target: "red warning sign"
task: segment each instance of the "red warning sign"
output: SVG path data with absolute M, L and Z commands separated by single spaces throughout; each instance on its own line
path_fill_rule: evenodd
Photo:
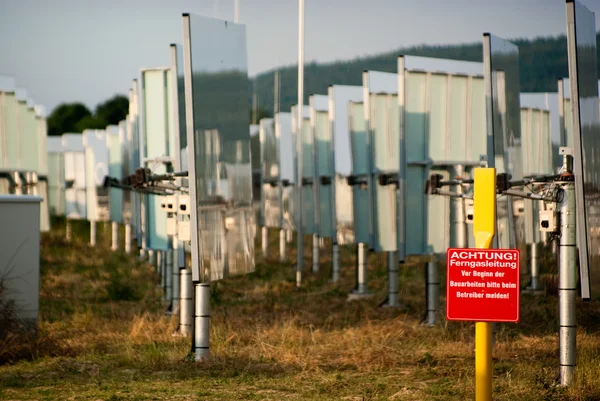
M 449 248 L 447 252 L 446 264 L 447 268 L 447 320 L 502 322 L 518 322 L 519 318 L 520 275 L 519 250 L 509 249 L 469 249 Z

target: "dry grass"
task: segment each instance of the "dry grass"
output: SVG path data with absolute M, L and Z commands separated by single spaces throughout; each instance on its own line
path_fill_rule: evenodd
M 91 249 L 83 241 L 65 245 L 61 227 L 43 238 L 40 343 L 31 345 L 31 357 L 0 366 L 0 399 L 142 400 L 147 399 L 196 400 L 266 399 L 271 400 L 461 400 L 474 398 L 473 324 L 449 322 L 432 329 L 419 324 L 424 313 L 423 264 L 415 261 L 401 270 L 401 309 L 380 308 L 378 304 L 385 298 L 385 258 L 371 254 L 368 284 L 376 297 L 364 301 L 347 303 L 346 298 L 354 283 L 354 256 L 350 249 L 342 249 L 343 277 L 339 284 L 328 284 L 330 260 L 324 249 L 321 273 L 311 274 L 307 240 L 305 284 L 301 290 L 295 290 L 293 263 L 280 264 L 276 255 L 277 233 L 271 233 L 271 254 L 265 259 L 257 255 L 257 273 L 212 284 L 211 361 L 196 364 L 188 359 L 190 340 L 172 335 L 178 322 L 165 316 L 153 268 L 124 255 L 108 252 L 108 238 L 102 239 L 98 249 Z M 600 373 L 600 309 L 596 303 L 578 305 L 578 362 L 576 383 L 568 389 L 555 387 L 557 371 L 557 298 L 551 294 L 543 297 L 523 295 L 521 324 L 499 325 L 494 356 L 494 395 L 496 400 L 600 400 L 600 385 L 595 384 Z M 295 251 L 289 248 L 289 261 L 295 260 Z

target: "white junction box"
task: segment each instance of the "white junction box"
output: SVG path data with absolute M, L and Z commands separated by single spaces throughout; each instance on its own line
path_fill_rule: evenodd
M 191 221 L 188 220 L 184 221 L 180 221 L 178 225 L 178 239 L 181 241 L 191 241 L 191 227 L 190 222 Z

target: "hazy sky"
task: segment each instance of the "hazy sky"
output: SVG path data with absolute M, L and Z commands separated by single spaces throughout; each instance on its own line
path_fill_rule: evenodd
M 48 110 L 65 101 L 82 101 L 91 108 L 116 93 L 126 94 L 133 78 L 138 76 L 140 68 L 169 66 L 169 43 L 182 43 L 181 13 L 186 12 L 233 20 L 233 0 L 0 0 L 0 74 L 15 75 L 18 85 L 25 88 L 36 103 L 45 105 Z M 412 45 L 460 43 L 481 41 L 482 33 L 489 32 L 505 38 L 553 36 L 565 33 L 565 0 L 306 0 L 305 60 L 323 62 L 368 55 Z M 297 62 L 297 33 L 298 27 L 297 0 L 240 0 L 240 21 L 247 26 L 249 72 L 251 76 L 279 65 L 289 65 Z M 600 28 L 600 0 L 579 0 L 596 14 L 596 25 Z

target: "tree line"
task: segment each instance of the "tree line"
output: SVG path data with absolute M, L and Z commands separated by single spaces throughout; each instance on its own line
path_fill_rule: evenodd
M 305 67 L 305 105 L 310 94 L 326 94 L 328 86 L 332 84 L 351 85 L 362 85 L 362 72 L 366 70 L 397 72 L 397 58 L 399 54 L 469 61 L 482 61 L 482 43 L 472 43 L 459 45 L 415 46 L 368 57 L 361 57 L 351 60 L 328 63 L 307 63 Z M 555 37 L 511 40 L 519 47 L 520 79 L 520 92 L 557 92 L 557 79 L 568 77 L 567 48 L 566 35 Z M 128 113 L 128 98 L 121 95 L 117 95 L 97 106 L 93 113 L 82 103 L 64 103 L 55 108 L 48 118 L 48 135 L 61 135 L 66 132 L 81 132 L 85 129 L 100 129 L 123 120 Z M 274 92 L 275 70 L 270 70 L 249 80 L 249 99 L 250 121 L 258 121 L 264 117 L 272 117 L 274 108 Z M 280 82 L 279 95 L 280 101 L 279 110 L 289 111 L 292 105 L 297 103 L 297 66 L 288 66 L 279 69 Z M 255 116 L 252 99 L 255 92 L 257 100 Z M 597 50 L 599 73 L 600 71 L 600 46 Z M 600 44 L 600 32 L 596 38 Z

